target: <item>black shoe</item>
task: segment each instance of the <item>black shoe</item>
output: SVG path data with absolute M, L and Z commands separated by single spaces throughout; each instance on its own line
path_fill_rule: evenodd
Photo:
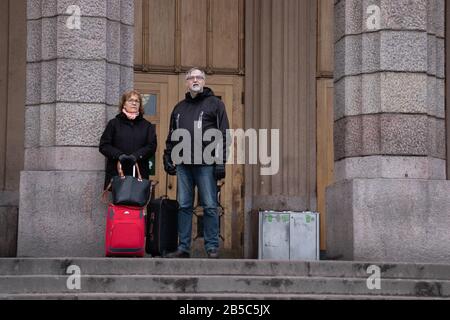
M 190 254 L 188 252 L 180 251 L 182 250 L 177 250 L 177 251 L 169 253 L 163 257 L 167 258 L 190 258 Z
M 218 259 L 219 257 L 219 253 L 217 249 L 212 249 L 207 252 L 208 258 L 214 259 Z

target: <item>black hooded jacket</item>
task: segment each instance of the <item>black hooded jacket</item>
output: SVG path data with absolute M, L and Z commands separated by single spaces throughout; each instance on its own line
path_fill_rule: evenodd
M 180 101 L 174 108 L 170 117 L 169 132 L 166 142 L 166 147 L 164 154 L 169 157 L 173 161 L 171 157 L 171 153 L 174 146 L 181 142 L 171 140 L 172 134 L 176 129 L 185 129 L 190 132 L 191 140 L 191 147 L 190 154 L 191 164 L 195 163 L 194 160 L 194 144 L 199 142 L 194 140 L 195 135 L 194 130 L 202 128 L 201 137 L 209 129 L 218 129 L 222 132 L 223 150 L 223 163 L 226 163 L 227 152 L 226 137 L 229 127 L 229 123 L 224 103 L 219 98 L 215 96 L 213 91 L 209 87 L 204 87 L 203 92 L 199 94 L 194 98 L 187 92 L 184 100 Z M 203 154 L 205 147 L 209 145 L 212 141 L 202 141 L 201 149 Z M 205 164 L 203 157 L 201 158 L 202 164 Z
M 107 158 L 105 182 L 105 189 L 112 177 L 118 175 L 117 168 L 117 163 L 119 156 L 123 154 L 135 156 L 143 178 L 148 179 L 150 171 L 148 160 L 155 154 L 157 146 L 157 140 L 155 126 L 149 122 L 140 115 L 134 120 L 129 120 L 122 112 L 113 119 L 109 121 L 101 137 L 100 142 L 99 151 Z M 126 174 L 130 174 L 128 168 L 124 168 Z

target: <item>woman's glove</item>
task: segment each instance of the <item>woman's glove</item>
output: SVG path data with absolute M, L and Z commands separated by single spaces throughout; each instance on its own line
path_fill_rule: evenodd
M 120 155 L 118 159 L 122 165 L 123 166 L 129 166 L 127 165 L 133 166 L 136 162 L 137 160 L 135 156 L 133 155 L 129 155 L 123 154 L 121 155 Z

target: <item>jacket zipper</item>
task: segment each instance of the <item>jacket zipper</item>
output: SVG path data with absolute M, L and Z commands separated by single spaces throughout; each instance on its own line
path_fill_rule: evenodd
M 200 114 L 198 124 L 198 129 L 201 129 L 202 127 L 202 120 L 204 111 L 203 113 L 203 110 Z
M 178 112 L 176 120 L 176 129 L 179 129 L 179 123 L 180 115 Z

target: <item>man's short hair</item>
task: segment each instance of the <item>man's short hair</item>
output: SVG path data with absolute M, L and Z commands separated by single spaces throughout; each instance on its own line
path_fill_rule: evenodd
M 185 79 L 187 79 L 193 71 L 200 71 L 205 79 L 206 79 L 206 75 L 204 71 L 202 69 L 195 67 L 194 67 L 190 69 L 186 72 L 185 77 Z

